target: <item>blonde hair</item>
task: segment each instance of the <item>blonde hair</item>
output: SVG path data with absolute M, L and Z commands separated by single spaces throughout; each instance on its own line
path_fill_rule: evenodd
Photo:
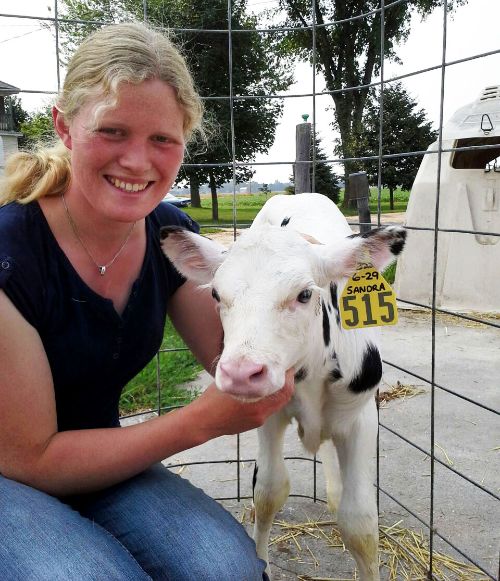
M 57 100 L 57 109 L 62 112 L 66 123 L 70 123 L 89 99 L 97 99 L 97 105 L 94 111 L 95 124 L 104 111 L 117 105 L 120 86 L 124 83 L 139 84 L 148 79 L 159 79 L 174 88 L 178 102 L 184 113 L 183 127 L 185 139 L 189 141 L 195 132 L 203 133 L 202 122 L 203 106 L 183 57 L 167 36 L 140 23 L 122 23 L 104 27 L 90 34 L 82 43 L 69 61 L 65 81 Z M 0 186 L 0 205 L 15 200 L 22 203 L 27 203 L 46 195 L 60 194 L 66 190 L 71 180 L 71 163 L 70 152 L 59 142 L 51 147 L 42 146 L 31 152 L 20 152 L 9 157 L 5 167 L 5 173 Z

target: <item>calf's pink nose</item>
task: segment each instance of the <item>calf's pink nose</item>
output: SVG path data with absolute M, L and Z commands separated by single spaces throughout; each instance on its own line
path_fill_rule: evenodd
M 220 390 L 243 397 L 258 397 L 264 395 L 264 391 L 267 387 L 268 379 L 267 369 L 265 365 L 246 359 L 239 359 L 219 363 L 219 370 Z

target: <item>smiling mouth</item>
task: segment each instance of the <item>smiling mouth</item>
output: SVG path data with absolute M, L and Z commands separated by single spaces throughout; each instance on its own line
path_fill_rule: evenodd
M 123 191 L 128 192 L 139 192 L 144 190 L 153 182 L 134 183 L 126 182 L 110 176 L 106 176 L 107 181 L 117 188 Z

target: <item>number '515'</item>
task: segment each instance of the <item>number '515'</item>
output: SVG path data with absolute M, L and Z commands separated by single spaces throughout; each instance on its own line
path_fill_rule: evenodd
M 345 324 L 349 327 L 355 327 L 360 324 L 360 313 L 358 307 L 350 303 L 357 300 L 357 295 L 353 295 L 343 297 L 342 302 L 343 309 L 346 314 L 350 313 L 352 318 L 345 318 Z M 389 291 L 384 291 L 376 294 L 378 301 L 378 306 L 380 309 L 387 308 L 387 315 L 380 315 L 380 320 L 384 323 L 388 324 L 394 321 L 395 317 L 395 311 L 392 303 L 386 300 L 393 294 Z M 364 313 L 361 313 L 364 317 L 361 322 L 363 326 L 377 325 L 378 321 L 373 317 L 371 297 L 375 298 L 375 295 L 371 295 L 368 292 L 360 297 L 364 305 Z

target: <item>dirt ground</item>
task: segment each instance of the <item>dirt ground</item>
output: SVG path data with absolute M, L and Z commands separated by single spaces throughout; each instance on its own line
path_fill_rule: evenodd
M 411 387 L 410 394 L 384 402 L 380 410 L 379 482 L 382 489 L 379 500 L 381 535 L 381 579 L 420 581 L 428 577 L 397 547 L 402 544 L 409 547 L 418 560 L 428 563 L 426 548 L 416 541 L 422 534 L 424 546 L 428 540 L 432 501 L 434 536 L 434 578 L 443 581 L 476 581 L 497 578 L 500 540 L 500 504 L 488 491 L 498 496 L 500 489 L 500 434 L 497 415 L 459 397 L 463 396 L 496 410 L 500 409 L 500 330 L 449 316 L 437 316 L 435 335 L 435 383 L 457 394 L 438 388 L 433 393 L 428 383 L 390 365 L 394 364 L 424 378 L 430 378 L 432 357 L 431 318 L 429 312 L 400 310 L 398 325 L 382 329 L 384 372 L 382 390 L 390 390 L 397 385 Z M 275 581 L 309 580 L 348 581 L 357 579 L 354 562 L 335 534 L 335 521 L 326 509 L 323 477 L 320 464 L 316 466 L 302 448 L 295 427 L 288 428 L 285 443 L 285 455 L 291 482 L 291 496 L 276 517 L 271 536 L 270 560 Z M 215 498 L 220 500 L 251 531 L 251 482 L 258 447 L 254 430 L 237 437 L 222 437 L 169 459 L 166 463 Z M 467 560 L 437 535 L 441 535 L 483 568 L 488 574 L 466 569 Z M 187 387 L 200 390 L 211 381 L 205 373 Z M 428 454 L 433 432 L 436 461 L 432 467 Z M 398 541 L 385 546 L 387 526 Z M 443 563 L 453 557 L 460 563 L 449 570 Z M 480 487 L 468 482 L 465 477 L 477 483 Z
M 497 411 L 500 407 L 500 329 L 446 315 L 437 314 L 434 337 L 434 355 L 430 312 L 400 309 L 398 325 L 382 329 L 382 353 L 385 362 L 381 392 L 398 391 L 401 395 L 383 402 L 380 409 L 379 463 L 380 567 L 382 581 L 427 579 L 429 530 L 431 518 L 434 532 L 433 579 L 440 581 L 473 581 L 498 579 L 500 536 L 500 504 L 494 496 L 500 493 L 500 434 Z M 354 581 L 358 579 L 355 564 L 336 533 L 335 519 L 327 512 L 322 469 L 302 448 L 295 427 L 289 427 L 285 441 L 285 457 L 291 483 L 291 496 L 276 517 L 271 536 L 270 559 L 274 581 Z M 169 459 L 165 463 L 219 500 L 252 532 L 251 512 L 252 478 L 257 449 L 257 439 L 255 431 L 236 437 L 222 437 Z M 230 244 L 235 236 L 232 230 L 210 235 L 224 244 Z M 212 380 L 204 373 L 187 388 L 201 390 Z M 382 223 L 404 223 L 404 214 L 382 215 Z M 436 461 L 432 463 L 428 455 L 433 440 Z M 426 381 L 432 377 L 434 360 L 435 389 Z M 474 571 L 468 557 L 483 569 Z M 411 550 L 413 557 L 402 551 L 401 545 Z M 489 410 L 473 404 L 478 401 Z

